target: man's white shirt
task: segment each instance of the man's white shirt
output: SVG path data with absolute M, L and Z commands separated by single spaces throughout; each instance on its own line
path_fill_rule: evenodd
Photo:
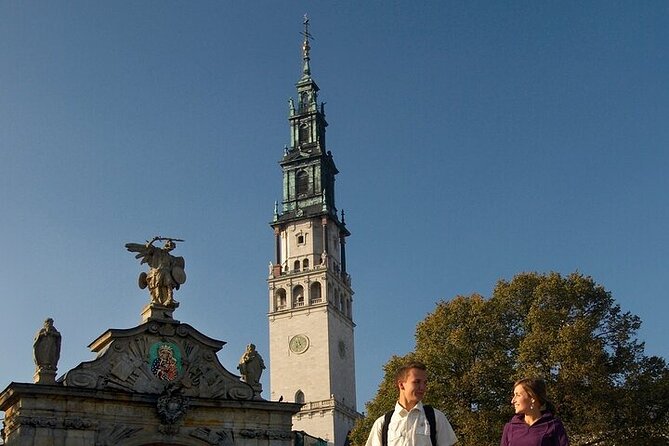
M 432 446 L 430 435 L 430 427 L 421 401 L 408 412 L 397 402 L 388 428 L 388 446 Z M 457 438 L 445 415 L 435 408 L 435 417 L 437 437 L 437 446 L 451 446 L 457 442 Z M 384 421 L 384 416 L 380 416 L 374 423 L 365 446 L 382 446 L 382 428 Z

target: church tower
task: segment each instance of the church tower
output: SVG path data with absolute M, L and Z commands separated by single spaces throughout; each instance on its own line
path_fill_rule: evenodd
M 305 16 L 302 52 L 302 75 L 296 85 L 298 98 L 289 100 L 290 146 L 285 148 L 280 163 L 283 176 L 283 197 L 281 206 L 276 202 L 272 224 L 275 236 L 275 259 L 270 265 L 269 288 L 270 383 L 272 401 L 283 397 L 285 401 L 304 403 L 301 410 L 293 419 L 293 429 L 327 440 L 329 445 L 344 446 L 348 434 L 359 415 L 356 408 L 354 333 L 351 280 L 346 268 L 345 242 L 350 233 L 346 227 L 343 210 L 339 216 L 335 201 L 335 177 L 338 172 L 331 153 L 326 150 L 326 123 L 324 103 L 317 102 L 319 88 L 311 76 L 309 20 Z

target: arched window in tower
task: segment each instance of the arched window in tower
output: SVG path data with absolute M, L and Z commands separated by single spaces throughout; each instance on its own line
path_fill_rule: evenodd
M 306 110 L 308 108 L 309 102 L 309 96 L 307 92 L 302 92 L 299 96 L 299 107 L 300 111 Z
M 303 258 L 302 267 L 304 271 L 308 270 L 309 266 L 309 259 L 305 258 L 304 260 Z
M 296 175 L 296 196 L 302 196 L 307 194 L 309 190 L 309 177 L 307 172 L 303 170 L 299 170 Z
M 282 288 L 280 288 L 275 291 L 275 309 L 278 310 L 282 310 L 286 308 L 286 290 Z
M 295 259 L 293 267 L 293 271 L 298 272 L 300 271 L 300 261 Z
M 310 135 L 309 126 L 304 123 L 300 125 L 299 130 L 299 143 L 301 144 L 305 144 L 310 142 Z
M 292 293 L 292 297 L 293 307 L 300 307 L 304 306 L 304 290 L 302 286 L 298 285 L 293 288 Z
M 321 286 L 320 282 L 312 282 L 311 286 L 310 287 L 310 303 L 312 304 L 321 302 Z
M 304 393 L 300 390 L 298 390 L 295 394 L 295 403 L 304 404 L 305 402 L 305 397 Z

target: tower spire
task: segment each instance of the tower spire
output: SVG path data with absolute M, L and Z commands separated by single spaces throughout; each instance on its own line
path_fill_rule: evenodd
M 307 78 L 311 76 L 310 63 L 310 47 L 309 40 L 313 40 L 313 36 L 309 33 L 309 27 L 310 21 L 307 14 L 305 14 L 303 19 L 304 29 L 301 33 L 304 37 L 302 48 L 303 64 L 303 78 Z

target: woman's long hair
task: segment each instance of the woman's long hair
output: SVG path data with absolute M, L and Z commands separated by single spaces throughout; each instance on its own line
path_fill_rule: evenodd
M 519 385 L 533 398 L 538 401 L 541 407 L 545 407 L 546 410 L 554 414 L 555 414 L 555 405 L 548 399 L 545 381 L 538 378 L 524 378 L 514 382 L 514 388 Z

